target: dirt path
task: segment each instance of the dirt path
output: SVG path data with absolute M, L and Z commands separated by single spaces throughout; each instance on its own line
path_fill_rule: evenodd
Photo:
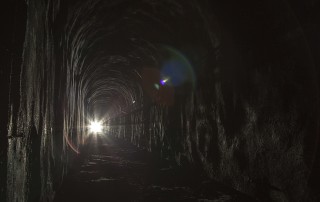
M 86 155 L 82 155 L 82 158 L 65 180 L 55 197 L 55 202 L 76 201 L 102 202 L 103 201 L 217 201 L 251 201 L 253 200 L 231 189 L 227 188 L 212 181 L 205 181 L 199 176 L 195 170 L 182 169 L 171 165 L 169 162 L 153 156 L 148 152 L 141 150 L 130 144 L 105 136 L 97 139 L 93 139 L 85 151 Z

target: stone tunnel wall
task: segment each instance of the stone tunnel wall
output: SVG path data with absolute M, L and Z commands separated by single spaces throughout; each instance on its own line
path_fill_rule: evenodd
M 309 146 L 306 142 L 306 137 L 316 140 L 316 137 L 307 137 L 310 129 L 314 134 L 316 129 L 310 125 L 315 115 L 312 111 L 316 111 L 316 105 L 309 103 L 307 107 L 298 97 L 286 102 L 282 97 L 284 92 L 274 92 L 270 83 L 259 83 L 263 87 L 257 89 L 252 98 L 246 98 L 242 95 L 238 95 L 234 92 L 224 92 L 221 82 L 217 82 L 210 89 L 207 84 L 199 88 L 185 102 L 179 103 L 172 107 L 165 107 L 154 105 L 147 109 L 147 113 L 140 111 L 130 115 L 119 118 L 113 122 L 121 126 L 111 126 L 110 133 L 119 138 L 125 139 L 146 150 L 158 153 L 164 158 L 174 161 L 180 166 L 197 166 L 210 178 L 216 180 L 255 197 L 259 195 L 259 199 L 265 199 L 279 201 L 297 201 L 304 200 L 309 197 L 308 180 L 312 165 L 310 161 Z M 273 94 L 269 102 L 265 102 L 266 94 Z M 257 73 L 252 79 L 268 76 Z M 287 111 L 280 111 L 284 104 L 289 105 Z M 233 98 L 226 98 L 224 93 L 230 93 Z M 227 103 L 233 106 L 228 110 Z M 295 106 L 302 105 L 299 111 Z M 305 113 L 306 107 L 309 112 Z
M 19 78 L 15 78 L 14 83 L 18 83 L 20 89 L 13 89 L 13 93 L 18 93 L 10 103 L 11 109 L 9 112 L 8 135 L 7 166 L 6 201 L 52 201 L 54 196 L 54 191 L 59 185 L 67 167 L 68 155 L 65 150 L 66 146 L 63 142 L 62 127 L 57 125 L 59 119 L 64 118 L 53 108 L 57 107 L 61 108 L 59 101 L 61 97 L 57 97 L 56 71 L 54 55 L 53 36 L 51 25 L 56 15 L 58 1 L 26 1 L 27 13 L 25 34 L 22 58 L 22 63 L 20 67 Z M 21 100 L 15 102 L 17 98 Z
M 128 24 L 137 30 L 137 37 L 152 43 L 157 39 L 162 43 L 169 43 L 186 56 L 194 68 L 197 83 L 193 88 L 187 85 L 180 86 L 175 88 L 174 102 L 172 106 L 161 105 L 140 88 L 133 94 L 135 101 L 128 109 L 137 109 L 112 120 L 111 133 L 149 151 L 158 153 L 163 157 L 171 160 L 182 166 L 196 166 L 210 178 L 224 183 L 238 190 L 263 199 L 272 199 L 278 201 L 302 201 L 308 198 L 308 182 L 314 159 L 318 137 L 318 89 L 315 68 L 310 57 L 302 29 L 292 15 L 290 8 L 281 2 L 271 1 L 265 2 L 261 5 L 238 5 L 234 3 L 232 8 L 223 3 L 189 0 L 184 6 L 174 1 L 166 1 L 166 6 L 156 1 L 141 1 L 143 5 L 159 6 L 159 12 L 171 5 L 164 17 L 171 16 L 168 30 L 174 30 L 169 34 L 163 30 L 162 24 L 149 35 L 140 24 L 144 20 Z M 8 201 L 50 201 L 67 171 L 68 164 L 74 153 L 83 142 L 84 130 L 89 107 L 85 106 L 86 102 L 84 88 L 80 78 L 92 70 L 84 65 L 100 65 L 104 68 L 119 63 L 114 69 L 124 65 L 124 61 L 130 61 L 141 68 L 148 66 L 159 68 L 144 58 L 150 52 L 143 44 L 135 53 L 141 62 L 137 65 L 132 57 L 126 60 L 113 56 L 125 49 L 127 44 L 119 44 L 120 49 L 107 47 L 111 58 L 105 66 L 95 62 L 98 56 L 97 52 L 86 51 L 96 35 L 90 33 L 97 27 L 91 27 L 90 22 L 84 23 L 87 15 L 94 13 L 94 6 L 84 6 L 79 10 L 73 6 L 74 1 L 38 0 L 26 1 L 28 9 L 22 66 L 13 70 L 20 75 L 14 82 L 12 92 L 20 95 L 8 103 L 9 121 L 8 139 L 5 152 L 1 147 L 1 157 L 5 153 L 7 166 L 6 186 Z M 86 54 L 97 55 L 91 62 L 85 63 Z M 132 10 L 128 9 L 129 17 L 134 15 L 137 4 Z M 120 79 L 126 84 L 131 82 L 119 76 L 111 79 Z M 96 76 L 87 80 L 101 79 L 99 71 Z M 120 91 L 116 93 L 133 92 L 133 89 Z M 107 77 L 110 72 L 104 72 L 103 82 Z M 119 82 L 114 87 L 126 88 Z M 115 96 L 112 91 L 112 96 L 106 98 L 112 101 Z M 80 22 L 77 18 L 82 15 L 86 16 Z M 96 87 L 94 82 L 88 82 L 92 88 Z M 128 93 L 122 96 L 129 100 Z M 5 164 L 1 159 L 1 169 Z M 116 29 L 114 24 L 109 31 Z M 158 57 L 152 54 L 149 59 Z M 248 13 L 248 19 L 242 13 Z M 185 13 L 192 13 L 188 17 Z M 87 14 L 83 11 L 93 12 Z M 107 44 L 112 42 L 112 37 Z
M 120 138 L 124 138 L 145 149 L 160 153 L 162 157 L 170 159 L 183 166 L 194 165 L 199 166 L 210 178 L 224 183 L 238 190 L 249 194 L 262 200 L 289 201 L 296 201 L 307 200 L 309 193 L 308 182 L 314 161 L 318 138 L 318 91 L 315 67 L 310 57 L 301 28 L 297 22 L 292 19 L 290 8 L 280 3 L 278 9 L 268 5 L 254 13 L 250 13 L 252 18 L 262 18 L 257 12 L 270 13 L 270 9 L 274 9 L 268 25 L 262 22 L 259 26 L 255 20 L 251 26 L 259 28 L 250 34 L 247 30 L 251 27 L 238 28 L 235 24 L 243 25 L 243 20 L 238 12 L 246 12 L 246 9 L 238 11 L 232 9 L 239 18 L 233 17 L 228 18 L 217 11 L 218 18 L 226 23 L 217 38 L 216 50 L 202 66 L 194 66 L 197 74 L 197 84 L 195 89 L 181 90 L 185 99 L 181 99 L 181 95 L 176 95 L 176 101 L 173 106 L 168 107 L 140 102 L 144 109 L 126 116 L 116 119 L 113 124 L 120 124 L 111 128 L 111 133 Z M 281 11 L 289 15 L 280 15 Z M 192 64 L 198 63 L 191 59 Z M 224 8 L 225 5 L 217 5 Z M 276 32 L 271 30 L 281 30 Z

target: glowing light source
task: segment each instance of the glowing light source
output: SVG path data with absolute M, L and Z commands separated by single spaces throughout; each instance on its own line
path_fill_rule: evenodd
M 97 121 L 92 121 L 89 126 L 89 129 L 91 133 L 101 133 L 103 128 L 102 123 Z
M 168 80 L 169 79 L 164 79 L 160 81 L 161 85 L 165 85 L 165 84 Z

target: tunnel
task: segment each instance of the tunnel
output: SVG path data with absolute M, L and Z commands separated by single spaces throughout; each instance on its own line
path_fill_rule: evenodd
M 1 58 L 0 78 L 1 82 L 0 129 L 0 201 L 16 202 L 33 201 L 257 201 L 319 201 L 320 171 L 319 126 L 320 27 L 319 1 L 311 0 L 300 1 L 290 0 L 225 0 L 13 0 L 1 2 Z

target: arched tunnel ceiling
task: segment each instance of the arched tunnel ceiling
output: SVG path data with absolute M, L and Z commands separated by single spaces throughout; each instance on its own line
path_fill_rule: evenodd
M 11 69 L 0 72 L 6 83 L 8 98 L 3 111 L 9 112 L 6 124 L 1 125 L 1 131 L 7 131 L 8 136 L 2 138 L 0 155 L 6 157 L 0 163 L 0 168 L 7 171 L 0 175 L 8 180 L 0 180 L 0 184 L 7 186 L 7 190 L 1 190 L 0 200 L 6 197 L 1 193 L 7 193 L 9 201 L 23 201 L 36 192 L 43 201 L 51 201 L 58 186 L 67 172 L 70 158 L 79 153 L 90 135 L 86 132 L 89 118 L 99 118 L 114 119 L 109 131 L 115 137 L 125 139 L 142 148 L 156 152 L 182 166 L 190 165 L 198 167 L 206 177 L 222 182 L 238 190 L 263 199 L 267 196 L 283 201 L 304 200 L 308 193 L 309 183 L 319 178 L 319 91 L 318 46 L 310 43 L 319 32 L 316 20 L 308 20 L 308 13 L 297 13 L 291 7 L 291 1 L 268 0 L 264 1 L 158 0 L 28 0 L 21 7 L 27 7 L 27 19 L 22 15 L 17 17 L 21 26 L 26 22 L 25 36 L 21 30 L 21 42 L 12 40 L 23 49 L 22 60 L 18 50 L 5 52 L 8 57 L 7 64 Z M 310 0 L 303 3 L 315 16 L 319 15 Z M 41 190 L 28 187 L 29 181 L 36 184 Z M 21 29 L 13 29 L 12 35 Z M 130 116 L 121 116 L 131 112 Z
M 209 18 L 201 11 L 199 3 L 195 1 L 180 3 L 173 1 L 116 1 L 112 2 L 95 0 L 71 2 L 70 5 L 60 5 L 61 9 L 66 9 L 65 16 L 58 16 L 57 24 L 61 25 L 54 34 L 61 34 L 60 45 L 64 52 L 64 62 L 68 69 L 68 75 L 71 79 L 67 85 L 76 85 L 78 92 L 90 107 L 98 103 L 106 107 L 115 106 L 116 102 L 121 105 L 128 105 L 132 100 L 141 98 L 141 75 L 146 67 L 161 70 L 166 61 L 171 59 L 167 57 L 169 48 L 162 48 L 165 46 L 177 48 L 176 52 L 193 55 L 200 58 L 192 62 L 204 63 L 201 59 L 206 57 L 207 49 L 200 46 L 215 47 L 218 43 L 215 35 L 219 32 L 211 28 L 214 22 L 208 22 Z

